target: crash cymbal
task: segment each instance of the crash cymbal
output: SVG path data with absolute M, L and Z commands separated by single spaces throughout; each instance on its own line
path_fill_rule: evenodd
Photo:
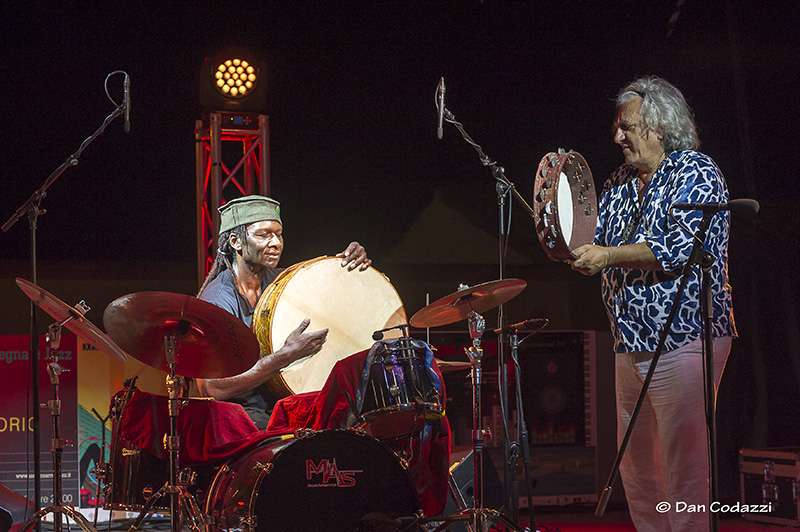
M 507 279 L 488 282 L 459 290 L 428 305 L 416 313 L 410 320 L 410 324 L 415 327 L 435 327 L 450 324 L 466 318 L 471 310 L 482 313 L 492 309 L 508 301 L 520 293 L 527 285 L 526 281 L 519 279 Z
M 118 298 L 105 309 L 103 321 L 110 337 L 136 359 L 152 367 L 168 372 L 169 365 L 166 359 L 164 341 L 166 337 L 175 336 L 178 340 L 178 346 L 175 373 L 184 377 L 219 378 L 237 375 L 251 368 L 259 358 L 259 346 L 256 337 L 246 325 L 233 315 L 211 303 L 190 296 L 166 292 L 139 292 Z
M 97 349 L 124 361 L 128 359 L 126 354 L 104 333 L 86 318 L 76 309 L 68 305 L 35 284 L 24 279 L 17 278 L 16 282 L 25 294 L 40 308 L 76 335 Z
M 461 370 L 470 369 L 472 365 L 470 362 L 462 361 L 450 361 L 439 359 L 435 359 L 440 371 L 444 373 L 445 372 L 456 371 Z

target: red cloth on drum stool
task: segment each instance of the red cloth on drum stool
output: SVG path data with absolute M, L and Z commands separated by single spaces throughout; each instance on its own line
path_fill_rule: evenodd
M 272 434 L 260 432 L 240 405 L 221 401 L 194 399 L 184 399 L 178 415 L 178 432 L 180 436 L 179 465 L 184 466 L 227 460 Z M 168 452 L 164 447 L 164 437 L 169 434 L 168 397 L 149 393 L 134 389 L 130 399 L 124 410 L 120 425 L 121 435 L 133 444 L 163 460 L 168 459 Z M 124 395 L 125 389 L 116 395 Z
M 320 430 L 344 428 L 350 409 L 346 394 L 355 400 L 370 350 L 364 350 L 336 363 L 321 391 L 295 395 L 280 400 L 276 405 L 267 428 L 268 432 L 289 432 L 302 428 Z M 434 516 L 443 512 L 447 498 L 450 443 L 450 427 L 445 415 L 438 420 L 426 425 L 423 438 L 413 438 L 411 442 L 411 457 L 408 468 L 418 492 L 422 509 L 426 516 Z M 409 441 L 405 437 L 382 441 L 399 454 L 407 450 Z M 444 380 L 434 360 L 433 367 L 440 380 L 442 404 L 445 404 Z
M 313 391 L 289 396 L 279 400 L 274 407 L 267 427 L 266 431 L 271 433 L 286 434 L 291 433 L 300 428 L 305 428 L 314 403 L 319 393 L 318 391 Z

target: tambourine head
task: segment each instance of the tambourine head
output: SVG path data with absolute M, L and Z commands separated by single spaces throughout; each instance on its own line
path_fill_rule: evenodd
M 597 200 L 591 171 L 583 156 L 574 151 L 565 152 L 561 150 L 557 153 L 548 153 L 540 161 L 534 181 L 534 192 L 533 205 L 537 236 L 544 251 L 552 261 L 570 261 L 578 258 L 571 252 L 578 247 L 593 242 L 597 224 Z

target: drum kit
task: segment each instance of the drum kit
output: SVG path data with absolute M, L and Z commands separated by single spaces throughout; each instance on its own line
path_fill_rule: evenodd
M 518 279 L 503 279 L 460 289 L 428 305 L 407 320 L 403 303 L 386 277 L 373 268 L 355 274 L 340 266 L 340 258 L 321 257 L 286 268 L 258 300 L 251 329 L 228 312 L 198 298 L 165 292 L 139 292 L 118 298 L 104 310 L 105 334 L 83 316 L 89 309 L 82 302 L 73 308 L 27 280 L 17 279 L 18 285 L 35 304 L 55 319 L 48 336 L 55 347 L 64 326 L 99 350 L 124 361 L 128 355 L 167 374 L 169 432 L 163 435 L 167 464 L 122 438 L 122 414 L 133 390 L 133 384 L 114 398 L 111 462 L 97 465 L 97 477 L 105 482 L 104 509 L 140 512 L 131 530 L 136 530 L 153 511 L 169 511 L 171 532 L 178 532 L 184 524 L 197 532 L 291 530 L 372 530 L 365 522 L 384 531 L 440 523 L 438 530 L 446 530 L 455 522 L 465 522 L 474 531 L 485 530 L 488 522 L 498 520 L 512 529 L 520 528 L 497 511 L 483 507 L 483 489 L 475 490 L 474 504 L 451 516 L 421 517 L 418 495 L 403 460 L 380 440 L 407 437 L 445 414 L 429 345 L 409 337 L 408 325 L 419 328 L 436 327 L 467 320 L 472 344 L 466 351 L 469 361 L 435 361 L 440 371 L 472 370 L 474 485 L 482 487 L 483 428 L 481 406 L 481 340 L 486 326 L 482 314 L 516 297 L 528 283 Z M 267 384 L 276 397 L 321 390 L 336 363 L 353 354 L 370 349 L 357 397 L 346 397 L 352 413 L 350 428 L 321 431 L 298 430 L 294 434 L 267 439 L 223 463 L 180 469 L 178 413 L 189 400 L 187 378 L 221 378 L 241 374 L 274 350 L 307 315 L 317 327 L 330 329 L 322 351 L 291 363 Z M 571 260 L 574 248 L 591 240 L 596 217 L 596 202 L 589 167 L 579 153 L 560 150 L 542 158 L 535 183 L 533 214 L 542 248 L 552 260 Z M 48 368 L 55 396 L 48 402 L 53 420 L 54 506 L 40 510 L 20 529 L 25 532 L 46 514 L 55 514 L 56 532 L 61 531 L 61 513 L 70 517 L 86 532 L 97 531 L 72 505 L 61 505 L 61 453 L 66 442 L 59 437 L 58 359 L 53 357 Z M 346 485 L 350 490 L 319 489 Z M 539 329 L 547 320 L 536 320 Z
M 376 515 L 397 524 L 404 516 L 422 524 L 417 491 L 402 459 L 381 441 L 407 435 L 444 414 L 431 363 L 432 352 L 426 343 L 406 336 L 405 312 L 393 297 L 379 304 L 375 336 L 396 335 L 388 340 L 373 341 L 355 417 L 359 422 L 349 429 L 298 432 L 287 436 L 268 438 L 225 463 L 181 469 L 177 414 L 187 403 L 185 378 L 222 378 L 240 373 L 252 367 L 264 347 L 257 339 L 259 327 L 268 333 L 274 328 L 254 319 L 256 334 L 223 309 L 193 297 L 165 292 L 140 292 L 118 298 L 104 310 L 105 334 L 83 316 L 88 308 L 82 303 L 73 308 L 34 284 L 18 278 L 20 288 L 57 322 L 50 327 L 52 338 L 63 325 L 101 351 L 124 361 L 129 356 L 167 373 L 169 430 L 162 440 L 169 457 L 165 462 L 126 440 L 120 426 L 134 383 L 116 395 L 112 412 L 112 447 L 110 463 L 98 464 L 97 477 L 105 482 L 104 508 L 140 512 L 131 529 L 135 531 L 149 514 L 169 512 L 172 531 L 178 531 L 185 525 L 198 532 L 224 531 L 246 527 L 252 530 L 323 529 L 362 529 Z M 469 350 L 470 362 L 438 361 L 441 371 L 473 369 L 474 408 L 480 409 L 480 338 L 484 312 L 518 295 L 527 283 L 514 279 L 466 287 L 423 308 L 409 322 L 416 327 L 440 326 L 468 318 L 474 345 Z M 95 532 L 93 526 L 71 505 L 58 505 L 41 510 L 22 529 L 26 532 L 46 513 L 67 514 L 86 532 Z M 309 275 L 301 270 L 331 261 L 318 259 L 286 270 L 293 276 Z M 55 501 L 61 500 L 60 474 L 54 476 Z M 482 434 L 480 410 L 473 416 L 476 434 Z M 338 265 L 335 272 L 362 282 L 362 274 L 348 274 Z M 279 303 L 270 305 L 272 316 L 283 312 Z M 290 284 L 279 278 L 275 284 L 286 292 Z M 321 490 L 333 485 L 349 486 L 349 490 Z M 308 482 L 298 484 L 296 472 L 301 470 Z M 474 506 L 481 507 L 483 497 L 478 489 Z M 382 274 L 370 268 L 381 282 L 391 286 Z M 58 410 L 52 410 L 53 417 L 58 437 Z M 349 349 L 360 347 L 365 340 L 357 338 Z M 55 446 L 53 450 L 57 463 L 62 448 Z M 432 517 L 423 522 L 444 521 L 448 518 Z M 53 405 L 60 405 L 56 384 Z M 476 438 L 476 457 L 480 456 L 481 446 Z M 340 331 L 345 336 L 354 336 L 352 331 Z M 471 514 L 454 520 L 474 519 Z M 376 290 L 368 287 L 372 299 Z

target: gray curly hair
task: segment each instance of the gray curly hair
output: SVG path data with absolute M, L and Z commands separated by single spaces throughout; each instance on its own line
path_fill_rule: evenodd
M 644 131 L 651 130 L 663 136 L 662 145 L 667 154 L 675 151 L 699 148 L 700 144 L 691 110 L 681 92 L 675 86 L 663 79 L 655 76 L 650 76 L 637 79 L 621 90 L 616 99 L 617 108 L 639 96 L 642 100 L 640 110 Z

